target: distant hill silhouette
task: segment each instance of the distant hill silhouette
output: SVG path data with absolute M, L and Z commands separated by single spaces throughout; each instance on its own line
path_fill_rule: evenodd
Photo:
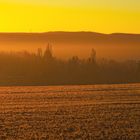
M 54 41 L 61 42 L 66 42 L 70 43 L 81 42 L 86 42 L 84 43 L 91 42 L 95 42 L 100 44 L 107 43 L 112 43 L 110 42 L 117 43 L 131 43 L 136 45 L 140 45 L 140 34 L 132 34 L 118 33 L 108 34 L 104 34 L 93 32 L 47 32 L 45 33 L 0 33 L 0 41 L 7 40 L 7 39 L 13 41 L 47 41 L 56 42 Z

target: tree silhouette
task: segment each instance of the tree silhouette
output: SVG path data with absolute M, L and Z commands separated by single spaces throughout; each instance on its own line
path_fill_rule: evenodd
M 0 52 L 0 85 L 46 85 L 69 84 L 82 84 L 113 83 L 123 83 L 136 82 L 140 82 L 140 62 L 135 61 L 115 62 L 117 61 L 107 60 L 102 60 L 100 64 L 96 58 L 96 52 L 93 48 L 91 51 L 90 57 L 88 59 L 84 60 L 79 59 L 77 56 L 74 56 L 67 61 L 57 59 L 53 56 L 52 47 L 50 44 L 48 44 L 45 51 L 43 52 L 41 48 L 38 48 L 37 53 L 30 53 L 26 51 L 24 52 L 4 53 Z
M 90 63 L 96 64 L 96 51 L 92 48 L 89 60 Z
M 52 48 L 52 47 L 49 43 L 47 47 L 46 48 L 46 49 L 44 53 L 44 56 L 43 56 L 45 60 L 48 60 L 49 61 L 53 59 Z
M 43 57 L 43 52 L 41 48 L 38 48 L 37 55 L 40 59 L 41 58 Z

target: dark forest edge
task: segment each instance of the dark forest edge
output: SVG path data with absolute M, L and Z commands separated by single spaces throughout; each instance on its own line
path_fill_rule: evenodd
M 17 52 L 7 53 L 1 52 L 0 55 L 0 86 L 16 86 L 20 85 L 25 86 L 32 86 L 36 85 L 40 86 L 49 85 L 76 85 L 83 84 L 81 85 L 94 84 L 106 84 L 133 83 L 139 83 L 140 81 L 140 61 L 136 60 L 131 60 L 123 62 L 118 62 L 113 60 L 109 60 L 103 59 L 99 61 L 96 60 L 96 52 L 93 48 L 91 51 L 89 58 L 82 60 L 75 56 L 66 61 L 57 59 L 53 55 L 51 44 L 50 46 L 49 43 L 45 51 L 43 52 L 41 48 L 38 49 L 37 53 L 30 53 L 26 51 L 22 52 Z

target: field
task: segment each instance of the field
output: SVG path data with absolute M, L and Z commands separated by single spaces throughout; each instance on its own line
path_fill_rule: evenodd
M 119 85 L 98 85 L 76 86 L 59 86 L 37 87 L 1 87 L 0 90 L 0 140 L 120 140 L 140 140 L 140 84 L 121 84 Z

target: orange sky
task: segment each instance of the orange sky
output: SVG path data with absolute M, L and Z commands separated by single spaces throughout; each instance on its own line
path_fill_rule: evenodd
M 0 0 L 0 32 L 36 32 L 59 31 L 92 31 L 106 33 L 118 32 L 133 33 L 140 33 L 140 1 L 138 0 L 81 0 L 27 0 Z

